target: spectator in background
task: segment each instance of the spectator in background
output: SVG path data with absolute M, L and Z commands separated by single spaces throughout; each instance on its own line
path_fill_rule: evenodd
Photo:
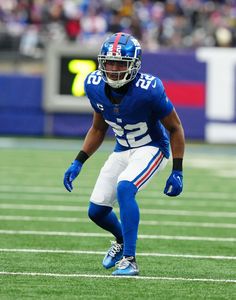
M 0 50 L 20 50 L 22 54 L 36 57 L 44 55 L 42 51 L 51 40 L 78 42 L 84 41 L 99 42 L 109 33 L 121 31 L 132 34 L 140 40 L 144 50 L 155 51 L 163 48 L 180 49 L 184 48 L 193 49 L 200 46 L 236 47 L 236 4 L 234 0 L 164 0 L 160 1 L 142 0 L 133 1 L 129 0 L 54 0 L 0 0 Z
M 93 39 L 92 40 L 103 38 L 106 33 L 107 29 L 107 23 L 103 14 L 103 10 L 98 7 L 97 10 L 94 6 L 90 5 L 87 12 L 81 19 L 81 23 L 82 31 L 81 36 L 82 34 L 82 39 L 87 40 Z
M 111 15 L 109 24 L 108 25 L 107 31 L 111 33 L 120 32 L 124 29 L 123 28 L 121 24 L 121 18 L 120 14 L 116 11 L 113 11 Z

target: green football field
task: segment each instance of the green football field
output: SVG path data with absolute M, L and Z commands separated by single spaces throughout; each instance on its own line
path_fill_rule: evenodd
M 101 166 L 112 150 L 112 142 L 106 142 L 100 149 L 85 165 L 74 185 L 73 193 L 68 193 L 62 184 L 63 174 L 81 147 L 81 140 L 21 139 L 0 138 L 0 294 L 0 299 L 120 299 L 236 299 L 236 146 L 227 146 L 207 145 L 188 143 L 186 149 L 184 180 L 184 191 L 181 196 L 173 198 L 163 195 L 163 189 L 171 168 L 171 163 L 167 166 L 166 170 L 154 178 L 147 188 L 139 193 L 137 198 L 140 208 L 141 219 L 137 247 L 137 260 L 140 270 L 140 276 L 128 278 L 113 277 L 110 270 L 105 270 L 101 264 L 104 254 L 109 247 L 112 236 L 92 223 L 87 216 L 87 208 L 90 194 Z M 114 209 L 119 213 L 118 206 Z

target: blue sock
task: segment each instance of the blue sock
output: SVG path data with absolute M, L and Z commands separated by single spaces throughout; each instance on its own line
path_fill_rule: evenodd
M 116 215 L 112 210 L 112 207 L 104 206 L 95 204 L 91 202 L 90 203 L 88 213 L 89 218 L 100 227 L 112 233 L 115 237 L 117 242 L 119 243 L 123 243 L 123 239 L 121 225 Z
M 119 204 L 120 210 L 120 216 L 123 236 L 124 242 L 124 256 L 135 256 L 136 248 L 136 244 L 138 232 L 139 220 L 139 208 L 137 203 L 135 199 L 135 195 L 137 191 L 137 187 L 132 183 L 128 181 L 120 181 L 117 187 L 117 196 Z

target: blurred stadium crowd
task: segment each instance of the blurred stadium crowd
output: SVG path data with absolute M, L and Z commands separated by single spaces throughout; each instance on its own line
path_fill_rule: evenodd
M 162 1 L 140 0 L 135 1 L 127 0 L 0 0 L 0 51 L 18 51 L 23 55 L 38 58 L 42 57 L 46 45 L 50 42 L 57 41 L 57 42 L 72 41 L 76 43 L 81 43 L 85 40 L 91 44 L 102 42 L 109 33 L 123 31 L 132 34 L 141 41 L 144 50 L 154 51 L 161 49 L 180 49 L 185 48 L 194 49 L 203 46 L 236 47 L 236 0 L 168 0 Z

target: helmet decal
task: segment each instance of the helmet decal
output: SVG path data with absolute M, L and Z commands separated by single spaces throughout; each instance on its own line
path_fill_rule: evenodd
M 117 45 L 114 51 L 114 45 L 110 45 L 108 51 L 107 56 L 121 56 L 121 45 Z
M 119 45 L 118 44 L 122 34 L 123 33 L 119 32 L 116 37 L 114 43 L 112 47 L 112 54 L 115 55 L 116 55 L 117 51 L 120 55 L 121 46 Z

